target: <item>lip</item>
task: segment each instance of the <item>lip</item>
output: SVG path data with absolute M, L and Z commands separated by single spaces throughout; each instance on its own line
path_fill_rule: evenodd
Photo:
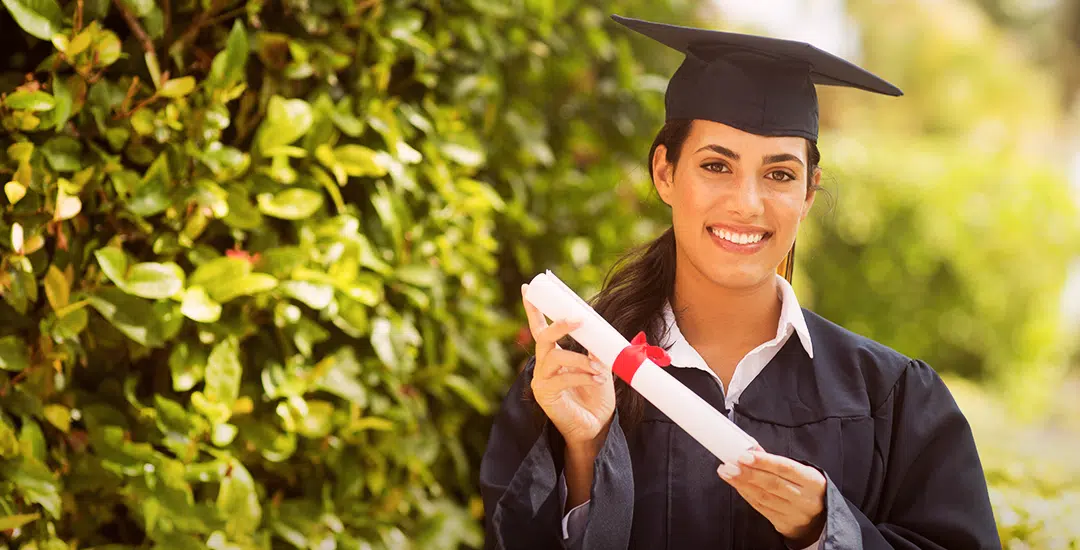
M 706 233 L 718 247 L 726 251 L 738 254 L 749 255 L 756 253 L 765 247 L 772 237 L 772 233 L 762 228 L 754 226 L 736 226 L 724 224 L 709 225 L 705 229 Z M 728 241 L 717 236 L 709 229 L 713 227 L 739 233 L 765 233 L 765 236 L 759 241 L 755 243 L 745 244 L 738 244 Z
M 708 224 L 705 228 L 716 228 L 731 231 L 731 232 L 747 234 L 752 233 L 767 233 L 771 234 L 772 232 L 765 228 L 759 226 L 745 225 L 739 225 L 720 223 L 713 224 Z

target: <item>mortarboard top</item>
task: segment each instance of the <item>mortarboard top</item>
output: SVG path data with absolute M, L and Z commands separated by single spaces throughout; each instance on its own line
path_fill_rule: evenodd
M 898 88 L 848 61 L 803 42 L 664 24 L 611 15 L 616 22 L 685 54 L 686 58 L 670 80 L 665 96 L 666 119 L 699 119 L 716 121 L 754 134 L 770 136 L 798 136 L 816 140 L 818 129 L 818 108 L 815 84 L 843 86 L 894 96 L 903 95 Z

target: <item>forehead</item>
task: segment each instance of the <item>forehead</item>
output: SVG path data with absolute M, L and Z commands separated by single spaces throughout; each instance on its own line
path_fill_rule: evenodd
M 692 152 L 708 145 L 719 145 L 731 150 L 744 159 L 776 154 L 792 154 L 805 161 L 807 153 L 806 139 L 801 137 L 787 136 L 763 136 L 751 133 L 717 122 L 706 120 L 695 120 L 687 139 L 685 150 Z

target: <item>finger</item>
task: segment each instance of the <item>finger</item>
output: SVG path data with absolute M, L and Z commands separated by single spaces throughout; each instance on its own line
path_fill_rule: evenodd
M 798 502 L 803 492 L 795 485 L 771 472 L 757 470 L 737 464 L 722 465 L 718 470 L 718 474 L 730 484 L 740 490 L 750 490 L 757 492 L 768 493 L 772 497 L 768 500 L 776 500 L 788 503 Z
M 780 477 L 797 486 L 803 486 L 817 481 L 821 474 L 813 469 L 789 458 L 760 451 L 752 451 L 739 458 L 738 465 L 754 470 L 768 472 Z
M 592 361 L 589 356 L 574 351 L 558 348 L 550 353 L 551 361 L 555 362 L 559 365 L 560 369 L 569 372 L 583 372 L 589 374 L 603 374 L 609 370 L 601 363 Z
M 540 333 L 535 336 L 536 342 L 538 347 L 542 346 L 548 350 L 557 348 L 556 342 L 577 328 L 581 326 L 581 322 L 577 320 L 560 319 L 543 329 Z
M 739 493 L 748 504 L 764 516 L 778 531 L 785 530 L 788 524 L 791 523 L 791 515 L 786 512 L 783 506 L 779 506 L 761 498 L 758 495 L 751 493 L 744 494 L 741 490 Z
M 602 370 L 593 368 L 586 355 L 572 351 L 558 348 L 546 352 L 542 362 L 537 364 L 534 377 L 544 379 L 566 372 L 575 372 L 587 374 L 601 374 Z
M 565 390 L 585 386 L 596 386 L 603 383 L 606 379 L 603 375 L 572 372 L 559 374 L 542 380 L 534 380 L 533 384 L 534 394 L 538 391 L 545 393 L 556 394 Z
M 521 288 L 522 294 L 522 300 L 526 313 L 530 329 L 535 341 L 539 333 L 544 330 L 548 325 L 544 316 L 532 303 L 527 300 L 525 296 L 528 286 L 527 284 L 523 284 Z

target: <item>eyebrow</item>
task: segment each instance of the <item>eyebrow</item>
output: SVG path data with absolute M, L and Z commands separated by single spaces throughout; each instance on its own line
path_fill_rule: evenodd
M 700 148 L 695 153 L 708 150 L 737 161 L 741 158 L 739 154 L 723 146 L 715 144 L 710 144 Z M 788 161 L 793 161 L 803 165 L 805 164 L 800 158 L 791 154 L 785 153 L 779 154 L 767 155 L 763 157 L 763 164 L 770 164 Z
M 798 163 L 802 166 L 804 163 L 801 159 L 794 155 L 785 153 L 785 154 L 766 155 L 763 159 L 763 164 L 770 164 L 788 161 L 794 161 Z
M 695 153 L 706 150 L 710 150 L 723 156 L 728 157 L 736 161 L 740 159 L 740 155 L 737 153 L 725 147 L 714 144 L 709 144 L 695 151 Z

